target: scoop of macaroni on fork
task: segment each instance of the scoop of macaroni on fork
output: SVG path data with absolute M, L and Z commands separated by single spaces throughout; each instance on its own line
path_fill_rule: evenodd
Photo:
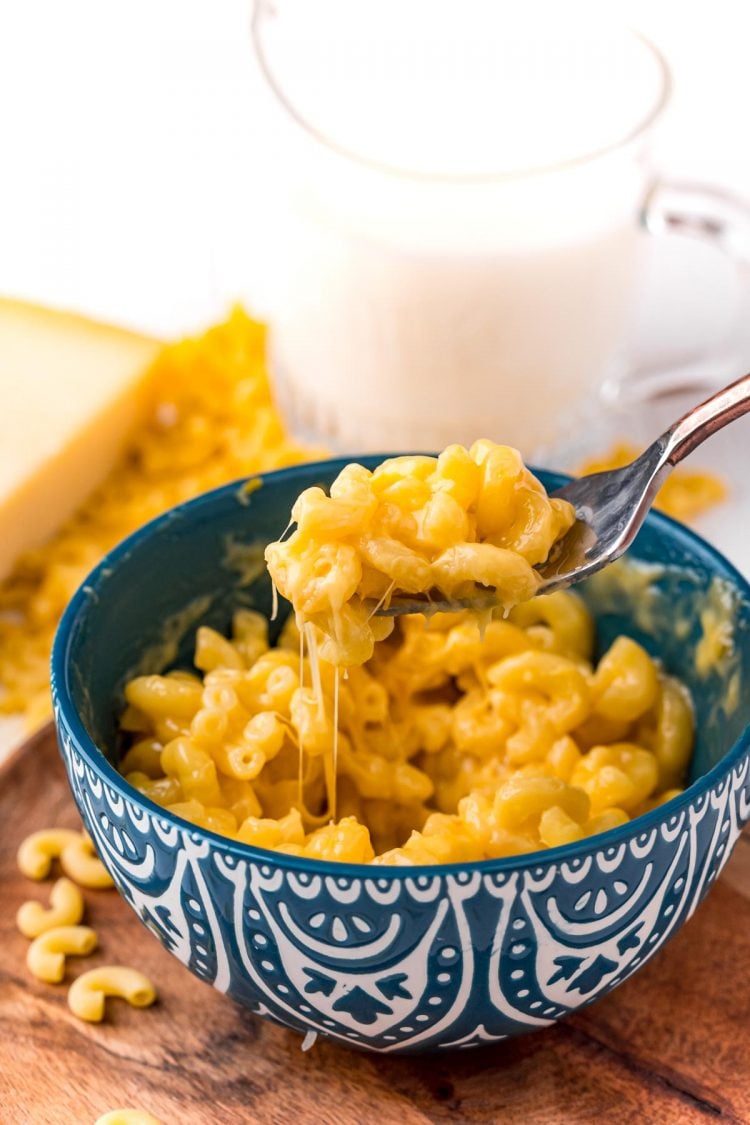
M 331 486 L 329 497 L 319 488 L 309 488 L 300 495 L 291 512 L 296 528 L 288 538 L 269 545 L 266 551 L 267 566 L 279 592 L 291 601 L 299 619 L 310 624 L 321 633 L 320 656 L 334 664 L 362 664 L 371 657 L 375 643 L 389 634 L 394 623 L 374 617 L 373 610 L 398 594 L 436 594 L 450 598 L 470 597 L 480 586 L 496 589 L 499 602 L 507 608 L 533 597 L 541 583 L 533 567 L 547 558 L 554 543 L 572 526 L 576 515 L 568 502 L 548 497 L 542 485 L 524 465 L 517 450 L 482 439 L 467 450 L 459 445 L 450 446 L 437 457 L 407 456 L 388 459 L 372 472 L 357 464 L 346 465 Z

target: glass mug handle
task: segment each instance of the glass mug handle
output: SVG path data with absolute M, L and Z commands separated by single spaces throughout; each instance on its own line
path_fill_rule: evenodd
M 640 213 L 641 226 L 652 236 L 679 235 L 710 243 L 732 260 L 737 266 L 739 285 L 750 293 L 750 276 L 744 272 L 750 270 L 750 205 L 731 193 L 716 187 L 692 182 L 670 181 L 665 179 L 656 181 L 648 191 Z M 629 370 L 626 382 L 619 379 L 607 380 L 603 389 L 604 397 L 610 400 L 643 400 L 666 393 L 713 385 L 710 370 L 702 377 L 696 377 L 695 364 L 701 358 L 699 353 L 690 357 L 689 363 L 671 368 L 662 364 L 658 370 L 653 368 Z

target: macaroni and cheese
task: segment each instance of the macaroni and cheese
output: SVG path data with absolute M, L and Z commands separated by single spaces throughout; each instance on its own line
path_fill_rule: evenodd
M 480 439 L 468 450 L 459 445 L 450 446 L 438 456 L 405 456 L 388 459 L 372 472 L 357 464 L 348 464 L 331 484 L 329 496 L 316 486 L 303 491 L 291 511 L 296 528 L 290 536 L 266 548 L 267 566 L 278 591 L 292 603 L 299 623 L 307 626 L 310 638 L 317 633 L 320 656 L 331 664 L 361 665 L 371 658 L 375 643 L 386 638 L 394 627 L 392 619 L 374 617 L 374 610 L 398 594 L 470 598 L 480 587 L 495 590 L 500 604 L 507 608 L 533 597 L 541 583 L 534 566 L 546 560 L 554 543 L 572 526 L 576 514 L 568 501 L 548 497 L 541 483 L 529 472 L 515 449 Z
M 534 568 L 575 519 L 571 505 L 548 497 L 514 450 L 482 440 L 468 450 L 453 445 L 438 457 L 409 456 L 388 460 L 372 472 L 353 464 L 341 471 L 327 496 L 315 487 L 302 493 L 292 511 L 297 530 L 266 550 L 269 572 L 294 609 L 271 648 L 266 618 L 246 608 L 235 613 L 229 638 L 204 625 L 197 633 L 193 670 L 136 676 L 126 686 L 121 728 L 129 742 L 120 769 L 140 792 L 188 821 L 252 845 L 310 858 L 391 865 L 431 864 L 501 857 L 570 842 L 621 824 L 677 793 L 692 749 L 693 723 L 690 696 L 637 642 L 623 635 L 594 663 L 594 623 L 583 602 L 569 591 L 533 597 L 539 583 Z M 495 587 L 503 608 L 478 614 L 467 611 L 380 618 L 373 611 L 395 592 L 467 596 L 480 585 Z
M 266 619 L 246 609 L 235 613 L 231 638 L 202 626 L 196 637 L 195 671 L 140 676 L 128 683 L 121 727 L 130 745 L 120 763 L 126 779 L 152 800 L 187 820 L 252 845 L 318 859 L 387 864 L 433 864 L 512 855 L 579 839 L 625 822 L 677 793 L 692 749 L 693 724 L 690 697 L 635 641 L 622 636 L 593 664 L 594 623 L 581 600 L 569 591 L 535 598 L 482 628 L 468 613 L 402 617 L 366 663 L 340 671 L 323 660 L 300 654 L 301 639 L 293 617 L 284 624 L 277 647 L 269 647 Z

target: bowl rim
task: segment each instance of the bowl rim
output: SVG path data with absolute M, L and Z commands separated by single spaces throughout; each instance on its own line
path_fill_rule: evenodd
M 172 507 L 144 524 L 112 548 L 84 579 L 67 605 L 56 631 L 51 658 L 51 681 L 57 737 L 63 724 L 86 764 L 106 784 L 118 791 L 122 797 L 183 832 L 221 847 L 236 859 L 267 866 L 271 864 L 291 872 L 351 879 L 414 879 L 463 873 L 508 874 L 531 868 L 573 862 L 583 856 L 623 845 L 679 815 L 730 773 L 743 756 L 750 753 L 750 723 L 714 766 L 671 800 L 624 824 L 578 841 L 517 855 L 481 860 L 424 865 L 393 866 L 321 860 L 287 854 L 246 844 L 197 825 L 174 814 L 142 794 L 119 773 L 89 735 L 73 701 L 69 684 L 73 626 L 98 599 L 97 587 L 110 576 L 114 568 L 125 563 L 135 547 L 184 515 L 192 516 L 231 496 L 242 505 L 248 482 L 257 481 L 264 488 L 316 470 L 335 473 L 354 460 L 366 464 L 408 454 L 390 452 L 317 460 L 240 478 Z M 662 513 L 651 509 L 646 521 L 664 529 L 672 539 L 685 541 L 709 556 L 715 570 L 734 585 L 744 602 L 750 605 L 750 582 L 717 549 L 691 529 Z M 531 472 L 563 484 L 571 479 L 570 474 L 529 466 Z

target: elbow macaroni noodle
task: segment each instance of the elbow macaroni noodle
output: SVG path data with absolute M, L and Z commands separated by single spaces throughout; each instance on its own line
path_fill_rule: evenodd
M 70 955 L 87 956 L 95 949 L 98 943 L 96 931 L 88 927 L 77 925 L 68 925 L 54 928 L 43 933 L 32 941 L 27 952 L 27 965 L 31 973 L 38 979 L 52 983 L 57 983 L 63 980 L 65 973 L 65 958 Z
M 142 1008 L 150 1006 L 156 999 L 156 991 L 148 978 L 137 970 L 125 966 L 111 965 L 88 970 L 76 978 L 71 985 L 68 992 L 68 1002 L 70 1009 L 79 1019 L 89 1022 L 101 1022 L 104 1017 L 106 997 L 124 998 L 131 1006 Z
M 51 829 L 40 830 L 26 837 L 20 846 L 17 856 L 17 860 L 20 871 L 28 878 L 38 881 L 45 879 L 50 873 L 53 860 L 60 858 L 64 849 L 72 844 L 75 845 L 80 839 L 80 833 L 69 829 Z
M 53 860 L 58 859 L 66 875 L 80 886 L 91 888 L 107 888 L 113 886 L 112 880 L 96 854 L 90 838 L 84 833 L 67 829 L 54 828 L 41 830 L 30 835 L 22 843 L 18 851 L 17 860 L 19 868 L 26 877 L 36 880 L 43 880 L 49 875 Z
M 113 886 L 113 880 L 96 854 L 92 841 L 86 834 L 82 833 L 65 847 L 62 852 L 60 858 L 61 865 L 66 874 L 79 885 L 87 888 L 100 889 L 108 888 Z
M 553 508 L 511 452 L 480 442 L 481 457 L 454 446 L 439 458 L 398 458 L 368 476 L 357 465 L 343 471 L 329 498 L 308 489 L 294 508 L 309 543 L 293 537 L 270 552 L 269 568 L 284 593 L 291 593 L 299 616 L 287 619 L 275 648 L 270 648 L 265 618 L 247 609 L 236 612 L 230 638 L 202 626 L 196 635 L 195 671 L 139 676 L 126 685 L 122 728 L 131 742 L 120 766 L 127 780 L 149 798 L 187 820 L 255 846 L 311 858 L 391 865 L 461 862 L 519 854 L 580 839 L 626 822 L 678 793 L 693 746 L 693 716 L 689 694 L 634 640 L 620 636 L 594 665 L 594 624 L 583 602 L 569 591 L 535 597 L 481 623 L 469 612 L 389 619 L 382 633 L 361 615 L 367 598 L 381 599 L 396 588 L 410 592 L 435 586 L 434 561 L 463 546 L 496 549 L 513 558 L 509 574 L 532 573 L 512 598 L 534 593 L 532 564 L 544 558 L 570 514 Z M 463 593 L 479 572 L 460 568 L 440 588 Z M 498 483 L 485 470 L 498 448 L 498 465 L 513 468 Z M 371 548 L 386 526 L 376 523 L 386 493 L 387 548 Z M 351 661 L 344 672 L 324 658 L 343 656 Z M 428 520 L 429 504 L 445 494 L 456 506 L 437 504 Z M 494 543 L 469 541 L 471 535 L 492 535 Z M 481 505 L 485 485 L 493 503 Z
M 26 938 L 33 939 L 50 930 L 60 926 L 75 926 L 81 921 L 84 911 L 84 899 L 77 885 L 69 879 L 62 877 L 53 884 L 50 893 L 50 906 L 47 910 L 37 901 L 28 901 L 19 908 L 16 919 L 18 929 Z

